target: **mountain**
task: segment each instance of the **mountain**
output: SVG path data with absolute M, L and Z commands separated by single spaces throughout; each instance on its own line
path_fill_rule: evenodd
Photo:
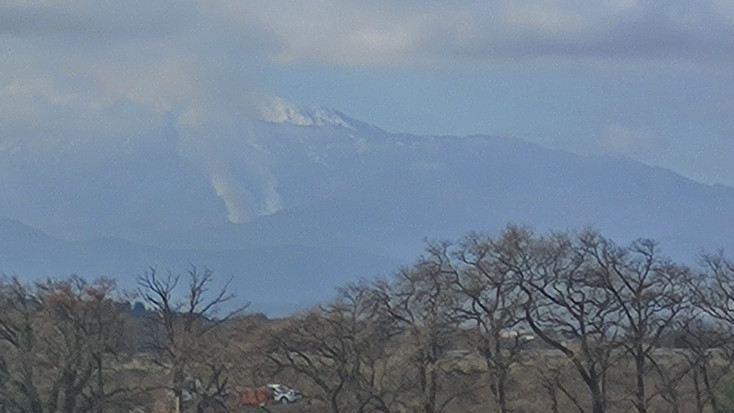
M 734 188 L 700 184 L 671 172 L 622 158 L 581 156 L 547 149 L 520 140 L 491 136 L 448 137 L 393 134 L 326 109 L 303 109 L 276 99 L 258 120 L 246 119 L 228 125 L 184 125 L 170 120 L 146 135 L 103 150 L 66 150 L 60 160 L 58 147 L 32 153 L 0 153 L 0 191 L 5 198 L 0 210 L 0 244 L 0 272 L 32 277 L 78 273 L 89 276 L 112 275 L 128 288 L 134 288 L 134 278 L 151 266 L 183 272 L 189 264 L 210 267 L 222 281 L 233 275 L 232 287 L 239 298 L 252 301 L 254 310 L 283 314 L 332 297 L 336 287 L 363 277 L 385 275 L 419 256 L 425 239 L 455 239 L 472 230 L 496 232 L 509 222 L 527 224 L 539 231 L 595 227 L 621 244 L 641 236 L 659 240 L 665 253 L 680 261 L 692 262 L 699 250 L 734 252 Z
M 165 272 L 183 273 L 195 266 L 213 270 L 219 288 L 231 278 L 230 286 L 237 297 L 237 306 L 248 302 L 251 310 L 278 316 L 315 305 L 334 296 L 337 288 L 346 282 L 381 273 L 386 274 L 401 263 L 390 257 L 380 256 L 352 248 L 321 248 L 299 245 L 269 246 L 216 250 L 162 248 L 145 246 L 114 238 L 107 238 L 82 241 L 67 241 L 54 238 L 14 220 L 0 218 L 0 261 L 3 274 L 28 280 L 61 277 L 71 274 L 79 274 L 91 277 L 111 277 L 117 280 L 122 290 L 134 295 L 137 277 L 152 269 Z

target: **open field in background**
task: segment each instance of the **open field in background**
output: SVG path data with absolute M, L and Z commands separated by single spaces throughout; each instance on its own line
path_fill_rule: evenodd
M 522 361 L 512 368 L 511 378 L 508 384 L 508 399 L 513 411 L 531 413 L 550 413 L 554 402 L 558 412 L 572 412 L 580 410 L 572 399 L 561 390 L 561 386 L 582 406 L 590 404 L 588 398 L 584 397 L 584 384 L 575 372 L 571 363 L 560 351 L 552 349 L 529 350 Z M 477 413 L 498 410 L 488 392 L 491 379 L 484 360 L 478 353 L 467 350 L 452 351 L 440 363 L 441 379 L 438 397 L 442 403 L 452 396 L 456 398 L 446 404 L 442 411 L 452 413 Z M 304 392 L 307 396 L 295 404 L 283 405 L 276 403 L 265 407 L 273 413 L 313 413 L 329 411 L 329 406 L 320 394 L 320 390 L 309 379 L 290 371 L 282 371 L 272 376 L 272 381 L 282 382 L 295 387 Z M 608 373 L 608 413 L 634 412 L 634 405 L 630 396 L 635 391 L 631 373 L 634 368 L 630 359 L 620 352 L 618 359 Z M 166 381 L 165 371 L 144 356 L 139 356 L 119 365 L 118 371 L 132 382 L 143 386 Z M 679 412 L 696 412 L 696 390 L 692 376 L 690 371 L 673 387 L 679 398 Z M 689 351 L 682 349 L 662 348 L 655 351 L 659 364 L 667 368 L 669 372 L 683 373 L 686 360 L 692 356 Z M 651 390 L 651 402 L 647 411 L 651 413 L 668 413 L 672 411 L 670 404 L 658 393 L 667 390 L 658 373 L 652 371 L 646 376 Z M 720 353 L 713 351 L 709 366 L 722 376 L 718 380 L 720 392 L 728 383 L 734 382 L 734 372 L 728 371 L 729 363 Z M 231 396 L 222 407 L 209 406 L 202 410 L 211 412 L 263 412 L 256 406 L 242 406 Z M 141 413 L 165 411 L 167 396 L 165 392 L 155 390 L 151 395 L 152 408 L 139 407 L 136 411 Z M 247 376 L 247 371 L 242 371 L 235 361 L 230 367 L 232 376 Z M 197 411 L 190 400 L 182 404 L 183 411 Z M 236 395 L 235 385 L 227 389 Z M 703 412 L 714 412 L 708 407 Z M 472 390 L 462 395 L 465 389 Z

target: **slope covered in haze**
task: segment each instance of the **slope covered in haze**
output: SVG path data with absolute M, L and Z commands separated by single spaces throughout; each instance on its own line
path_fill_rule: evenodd
M 195 130 L 173 123 L 160 125 L 148 136 L 119 143 L 115 148 L 50 148 L 0 153 L 1 191 L 0 215 L 14 219 L 0 221 L 0 272 L 34 276 L 77 272 L 87 276 L 109 275 L 130 282 L 149 266 L 184 270 L 189 263 L 214 269 L 223 280 L 232 275 L 235 292 L 259 310 L 282 313 L 331 297 L 337 285 L 391 271 L 401 264 L 409 264 L 420 253 L 424 239 L 455 239 L 470 230 L 496 231 L 510 222 L 527 224 L 540 231 L 593 226 L 622 244 L 640 236 L 660 240 L 664 252 L 679 260 L 691 262 L 699 249 L 734 251 L 734 188 L 699 184 L 671 172 L 621 158 L 587 157 L 547 149 L 518 140 L 491 136 L 445 137 L 392 134 L 329 110 L 296 108 L 276 100 L 261 120 L 244 120 L 232 125 Z
M 328 247 L 350 245 L 400 257 L 416 255 L 423 238 L 457 237 L 469 230 L 494 230 L 509 222 L 527 223 L 539 230 L 574 228 L 590 224 L 622 242 L 641 236 L 659 239 L 665 250 L 681 259 L 690 259 L 700 249 L 732 248 L 728 233 L 734 224 L 734 190 L 725 187 L 702 185 L 663 169 L 650 167 L 623 158 L 587 157 L 542 148 L 522 141 L 492 136 L 450 137 L 428 137 L 391 134 L 337 114 L 341 121 L 338 125 L 302 126 L 289 123 L 264 123 L 256 125 L 255 132 L 261 139 L 261 149 L 268 154 L 268 170 L 272 175 L 282 209 L 248 223 L 221 226 L 210 234 L 195 232 L 183 235 L 175 240 L 189 246 L 225 247 L 234 244 L 249 245 L 295 243 Z

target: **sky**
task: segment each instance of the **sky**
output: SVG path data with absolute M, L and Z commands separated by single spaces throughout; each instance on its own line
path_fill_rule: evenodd
M 0 170 L 7 164 L 63 168 L 63 164 L 43 160 L 72 154 L 76 163 L 111 159 L 131 144 L 146 145 L 166 125 L 173 125 L 187 143 L 182 150 L 198 153 L 196 141 L 207 138 L 210 128 L 233 130 L 244 126 L 240 119 L 256 116 L 266 96 L 276 96 L 299 105 L 326 107 L 389 131 L 431 135 L 504 135 L 575 153 L 623 156 L 669 169 L 706 184 L 734 185 L 734 21 L 734 2 L 727 0 L 437 0 L 26 0 L 4 0 L 0 5 Z M 216 166 L 201 160 L 215 175 Z

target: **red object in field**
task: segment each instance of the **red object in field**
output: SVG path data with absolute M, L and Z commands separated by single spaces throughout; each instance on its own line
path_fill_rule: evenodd
M 265 386 L 254 388 L 245 387 L 241 389 L 240 394 L 240 405 L 253 406 L 269 404 L 273 402 L 273 390 Z

